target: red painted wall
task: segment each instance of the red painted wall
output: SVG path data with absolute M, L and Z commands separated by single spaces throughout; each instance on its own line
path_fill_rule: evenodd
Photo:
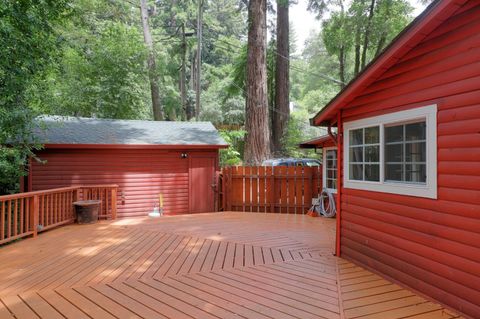
M 342 189 L 341 251 L 343 256 L 380 272 L 474 318 L 479 318 L 480 312 L 480 1 L 470 0 L 437 28 L 371 85 L 366 88 L 361 96 L 357 96 L 342 113 L 342 122 L 436 103 L 438 107 L 438 200 L 348 189 Z
M 190 189 L 189 167 L 195 157 L 210 158 L 212 165 L 210 169 L 213 174 L 218 164 L 218 150 L 204 151 L 193 150 L 189 151 L 149 149 L 45 149 L 37 154 L 46 164 L 33 161 L 31 174 L 32 190 L 39 190 L 73 185 L 88 184 L 118 184 L 118 217 L 144 216 L 153 210 L 154 204 L 158 202 L 158 194 L 163 193 L 164 205 L 164 212 L 168 214 L 190 213 L 194 207 L 189 207 Z M 196 183 L 210 187 L 212 180 L 196 181 Z M 184 159 L 180 158 L 182 153 L 187 153 L 188 157 Z M 195 209 L 197 213 L 203 210 Z

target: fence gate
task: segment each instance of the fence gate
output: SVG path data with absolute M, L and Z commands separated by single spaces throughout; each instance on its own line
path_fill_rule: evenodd
M 235 166 L 237 167 L 223 167 L 220 179 L 220 188 L 218 201 L 220 210 L 231 211 L 257 212 L 291 214 L 305 214 L 311 206 L 312 198 L 317 197 L 322 189 L 322 172 L 321 167 L 286 167 L 282 166 L 272 167 L 253 167 Z

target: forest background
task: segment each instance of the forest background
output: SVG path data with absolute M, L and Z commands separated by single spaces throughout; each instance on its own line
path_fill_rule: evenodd
M 221 152 L 221 165 L 236 165 L 244 161 L 247 109 L 249 81 L 247 74 L 249 23 L 255 19 L 252 2 L 265 2 L 267 36 L 266 40 L 266 77 L 268 118 L 266 129 L 271 138 L 271 157 L 317 156 L 298 149 L 298 142 L 324 134 L 322 130 L 309 126 L 309 119 L 316 113 L 368 64 L 413 18 L 414 8 L 408 0 L 308 0 L 308 8 L 317 18 L 318 30 L 310 34 L 301 50 L 295 47 L 296 32 L 288 16 L 288 9 L 295 5 L 294 0 L 156 0 L 8 0 L 0 2 L 0 194 L 16 192 L 27 158 L 42 146 L 31 142 L 34 119 L 42 114 L 119 119 L 133 119 L 183 121 L 212 121 L 231 147 Z M 20 141 L 12 147 L 11 140 Z M 279 91 L 285 95 L 279 98 Z

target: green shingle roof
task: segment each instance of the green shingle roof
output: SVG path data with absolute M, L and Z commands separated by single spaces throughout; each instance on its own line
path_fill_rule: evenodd
M 56 116 L 41 116 L 37 118 L 38 125 L 35 134 L 37 142 L 44 144 L 100 144 L 135 145 L 199 145 L 222 146 L 227 144 L 219 134 L 215 127 L 209 122 L 186 122 L 164 121 L 126 120 L 118 120 L 74 117 Z

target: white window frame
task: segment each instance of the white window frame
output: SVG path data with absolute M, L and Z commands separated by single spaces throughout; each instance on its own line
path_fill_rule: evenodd
M 421 107 L 358 120 L 343 123 L 344 132 L 343 137 L 344 144 L 343 151 L 344 156 L 343 161 L 344 172 L 343 181 L 343 187 L 348 188 L 389 193 L 437 199 L 437 105 L 430 105 Z M 418 120 L 426 120 L 426 166 L 427 180 L 425 184 L 412 183 L 392 181 L 385 181 L 385 155 L 384 130 L 386 126 L 411 122 Z M 372 126 L 380 126 L 380 182 L 350 180 L 349 176 L 349 132 L 352 130 Z
M 333 189 L 329 188 L 326 187 L 327 183 L 326 181 L 327 175 L 327 169 L 326 154 L 328 150 L 336 150 L 337 152 L 337 160 L 338 158 L 338 152 L 337 147 L 325 147 L 323 148 L 322 161 L 322 173 L 323 175 L 322 180 L 324 187 L 325 188 L 331 193 L 337 194 L 337 189 Z M 336 168 L 337 172 L 337 179 L 338 177 L 338 167 Z

